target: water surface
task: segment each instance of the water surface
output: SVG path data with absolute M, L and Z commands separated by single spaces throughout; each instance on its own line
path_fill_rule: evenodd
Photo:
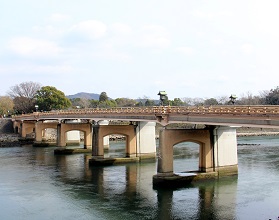
M 63 155 L 53 155 L 55 147 L 43 148 L 35 148 L 31 146 L 8 148 L 0 148 L 0 219 L 100 219 L 223 219 L 276 219 L 279 215 L 279 137 L 273 137 L 246 137 L 238 138 L 239 175 L 201 183 L 174 190 L 154 190 L 152 186 L 152 176 L 156 174 L 157 166 L 156 162 L 100 167 L 88 167 L 88 160 L 91 154 Z M 184 143 L 174 147 L 174 170 L 178 172 L 198 169 L 198 146 L 191 143 Z M 111 146 L 111 155 L 121 155 L 124 143 L 119 142 Z

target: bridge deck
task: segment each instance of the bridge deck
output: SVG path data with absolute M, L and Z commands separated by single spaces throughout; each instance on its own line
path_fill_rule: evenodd
M 100 108 L 84 109 L 64 110 L 60 110 L 48 112 L 35 112 L 32 114 L 25 114 L 13 117 L 14 120 L 22 121 L 57 120 L 64 120 L 69 119 L 73 120 L 78 119 L 97 120 L 112 120 L 135 121 L 154 121 L 165 125 L 171 123 L 186 123 L 197 124 L 220 125 L 230 125 L 256 127 L 279 127 L 279 106 L 231 106 L 207 106 L 209 107 L 201 106 L 197 107 L 193 106 L 185 107 L 160 106 L 150 107 L 136 107 L 114 108 Z

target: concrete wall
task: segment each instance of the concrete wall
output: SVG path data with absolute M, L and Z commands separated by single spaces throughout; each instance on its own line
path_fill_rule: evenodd
M 238 161 L 237 156 L 237 145 L 236 128 L 232 127 L 227 127 L 219 126 L 221 127 L 217 127 L 213 130 L 214 138 L 214 162 L 216 169 L 217 170 L 221 168 L 224 168 L 235 167 L 236 170 L 237 168 Z
M 141 157 L 149 157 L 147 158 L 154 157 L 155 159 L 156 153 L 156 146 L 155 133 L 155 129 L 156 123 L 154 122 L 138 122 L 138 125 L 136 129 L 137 145 L 137 155 Z

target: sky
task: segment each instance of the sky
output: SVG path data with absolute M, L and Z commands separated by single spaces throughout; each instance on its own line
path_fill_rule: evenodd
M 98 0 L 2 0 L 0 10 L 0 96 L 6 95 L 10 88 L 17 84 L 31 81 L 40 83 L 44 86 L 53 86 L 62 91 L 68 96 L 80 92 L 97 93 L 106 92 L 110 98 L 136 98 L 147 97 L 153 99 L 158 99 L 157 93 L 162 90 L 168 94 L 169 99 L 188 97 L 213 98 L 234 94 L 241 96 L 249 92 L 256 96 L 262 91 L 273 89 L 278 86 L 279 72 L 279 30 L 278 26 L 279 16 L 279 0 L 236 0 L 232 1 L 216 0 Z

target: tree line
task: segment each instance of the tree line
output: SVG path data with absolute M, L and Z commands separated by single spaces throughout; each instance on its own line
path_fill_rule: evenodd
M 155 106 L 161 103 L 157 100 L 152 100 L 145 96 L 142 98 L 135 99 L 125 98 L 119 98 L 113 99 L 109 98 L 106 92 L 101 93 L 98 100 L 81 98 L 68 99 L 63 92 L 52 86 L 43 86 L 39 83 L 30 81 L 31 82 L 25 82 L 12 86 L 8 91 L 6 96 L 0 96 L 0 116 L 6 116 L 14 114 L 31 113 L 37 111 L 47 111 L 63 109 L 94 108 L 128 107 Z M 187 97 L 181 98 L 175 98 L 171 100 L 166 96 L 162 104 L 172 106 L 199 106 L 222 105 L 234 104 L 237 105 L 279 105 L 279 87 L 277 87 L 268 91 L 264 91 L 257 95 L 256 96 L 249 92 L 237 98 L 232 102 L 229 96 L 222 96 L 215 98 L 209 98 L 205 99 L 201 98 L 191 98 Z

